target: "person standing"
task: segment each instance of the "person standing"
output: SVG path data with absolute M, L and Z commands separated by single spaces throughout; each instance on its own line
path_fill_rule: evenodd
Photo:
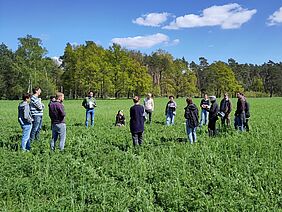
M 211 106 L 209 109 L 207 106 L 207 109 L 209 113 L 209 117 L 208 128 L 209 136 L 212 137 L 210 136 L 215 136 L 216 134 L 216 122 L 218 119 L 217 115 L 219 111 L 219 109 L 218 105 L 216 101 L 216 97 L 214 96 L 210 96 L 209 99 L 210 97 Z
M 186 120 L 186 130 L 188 138 L 191 144 L 195 143 L 197 141 L 196 130 L 199 123 L 198 110 L 195 104 L 193 103 L 192 98 L 187 98 L 186 101 L 187 105 L 184 109 L 185 111 L 184 116 Z
M 30 134 L 32 127 L 32 117 L 30 112 L 30 108 L 29 104 L 30 100 L 30 94 L 26 93 L 28 94 L 23 94 L 22 98 L 22 102 L 19 104 L 18 109 L 18 120 L 22 129 L 22 134 L 21 147 L 23 151 L 29 151 L 30 149 Z
M 174 125 L 174 121 L 176 113 L 176 109 L 177 105 L 175 101 L 174 100 L 174 96 L 169 96 L 169 100 L 166 106 L 165 112 L 166 118 L 166 124 L 167 126 L 172 125 Z
M 40 131 L 42 127 L 42 123 L 43 115 L 44 104 L 41 102 L 41 98 L 38 97 L 41 95 L 41 89 L 40 87 L 36 87 L 31 90 L 33 90 L 33 94 L 31 98 L 30 105 L 30 109 L 33 121 L 32 124 L 32 128 L 30 136 L 31 143 L 34 139 L 39 140 L 40 135 Z
M 148 120 L 151 125 L 152 117 L 152 113 L 154 110 L 154 101 L 152 97 L 152 94 L 150 93 L 148 93 L 146 98 L 144 99 L 144 103 L 145 111 L 148 116 Z
M 91 121 L 91 127 L 95 126 L 94 125 L 94 121 L 95 109 L 96 105 L 97 107 L 96 103 L 96 99 L 94 97 L 94 93 L 91 91 L 89 91 L 88 96 L 83 100 L 82 105 L 86 110 L 86 115 L 85 126 L 88 127 L 89 117 Z
M 244 131 L 244 127 L 246 120 L 246 116 L 245 111 L 246 107 L 245 98 L 243 94 L 241 93 L 237 93 L 237 99 L 238 97 L 237 103 L 237 107 L 235 113 L 235 129 L 238 129 L 238 127 L 240 131 Z
M 220 111 L 222 115 L 223 115 L 221 119 L 222 125 L 223 127 L 228 126 L 226 127 L 230 127 L 230 114 L 232 110 L 232 104 L 229 98 L 227 92 L 226 94 L 225 92 L 224 97 L 221 101 L 220 106 Z
M 51 103 L 49 106 L 49 116 L 51 120 L 52 128 L 52 138 L 50 143 L 50 147 L 53 152 L 55 149 L 57 139 L 60 137 L 60 143 L 59 147 L 61 151 L 64 149 L 66 137 L 66 129 L 65 118 L 66 114 L 64 110 L 64 106 L 63 104 L 64 98 L 64 94 L 59 92 L 56 95 L 56 101 Z
M 141 105 L 140 104 L 140 97 L 136 96 L 133 99 L 134 104 L 130 109 L 130 129 L 132 136 L 133 144 L 134 146 L 141 145 L 143 141 L 144 124 L 145 118 L 145 111 L 143 106 Z
M 205 94 L 203 99 L 202 99 L 200 104 L 201 112 L 200 127 L 204 126 L 202 125 L 207 125 L 208 121 L 209 111 L 208 113 L 207 107 L 209 107 L 210 103 L 208 97 L 208 96 L 209 95 Z

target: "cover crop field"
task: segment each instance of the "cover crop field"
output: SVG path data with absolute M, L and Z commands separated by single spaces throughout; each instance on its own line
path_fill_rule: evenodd
M 67 137 L 65 151 L 61 153 L 57 150 L 51 154 L 49 147 L 49 142 L 51 137 L 50 122 L 47 108 L 44 112 L 44 122 L 40 141 L 32 143 L 32 150 L 26 154 L 16 147 L 20 144 L 21 130 L 17 120 L 17 109 L 18 101 L 0 101 L 0 211 L 192 211 L 196 210 L 205 211 L 277 211 L 282 210 L 282 98 L 249 99 L 251 115 L 250 126 L 252 130 L 248 133 L 239 133 L 232 129 L 226 132 L 222 131 L 216 138 L 208 138 L 205 127 L 201 132 L 198 128 L 198 143 L 193 145 L 183 142 L 186 137 L 183 113 L 185 105 L 185 99 L 176 99 L 178 106 L 175 126 L 165 127 L 164 111 L 167 99 L 155 99 L 155 111 L 153 115 L 153 125 L 145 125 L 144 143 L 142 147 L 133 148 L 128 124 L 129 120 L 129 109 L 132 104 L 132 100 L 98 100 L 95 115 L 95 127 L 87 129 L 84 126 L 85 112 L 81 105 L 81 101 L 68 100 L 64 102 L 66 111 Z M 115 115 L 119 109 L 123 109 L 127 120 L 127 127 L 119 128 L 114 127 Z M 237 99 L 233 99 L 233 116 Z M 198 106 L 200 98 L 194 101 Z M 49 102 L 45 101 L 45 107 Z

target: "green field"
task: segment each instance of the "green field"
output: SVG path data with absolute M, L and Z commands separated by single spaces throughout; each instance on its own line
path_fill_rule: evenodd
M 41 134 L 41 140 L 32 144 L 32 151 L 27 153 L 16 151 L 16 144 L 20 144 L 21 130 L 17 120 L 17 101 L 0 101 L 0 211 L 192 211 L 196 210 L 205 211 L 282 211 L 282 103 L 282 98 L 249 99 L 251 115 L 250 126 L 252 130 L 248 133 L 240 133 L 233 130 L 223 131 L 217 138 L 209 138 L 204 130 L 198 131 L 198 143 L 191 145 L 182 141 L 186 138 L 183 115 L 185 104 L 185 99 L 176 99 L 178 106 L 175 126 L 168 127 L 164 126 L 165 119 L 164 112 L 167 99 L 155 99 L 156 110 L 153 115 L 153 126 L 146 125 L 144 137 L 144 146 L 137 148 L 133 148 L 128 124 L 125 128 L 114 128 L 115 114 L 119 109 L 123 109 L 129 123 L 129 109 L 132 104 L 132 100 L 98 100 L 95 118 L 95 127 L 87 129 L 84 126 L 84 110 L 81 106 L 81 101 L 65 101 L 67 136 L 65 151 L 51 153 L 49 149 L 49 142 L 51 137 L 50 122 L 47 109 L 44 113 L 44 124 Z M 200 98 L 195 103 L 199 105 Z M 234 107 L 237 101 L 233 99 Z

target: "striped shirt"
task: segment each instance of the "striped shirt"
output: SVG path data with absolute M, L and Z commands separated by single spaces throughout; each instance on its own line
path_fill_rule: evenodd
M 41 98 L 36 97 L 38 96 L 32 95 L 30 103 L 30 111 L 32 116 L 43 116 L 43 113 L 44 105 L 45 104 L 41 103 Z

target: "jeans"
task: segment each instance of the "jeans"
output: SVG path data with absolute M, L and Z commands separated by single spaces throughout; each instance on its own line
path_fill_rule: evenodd
M 235 116 L 234 125 L 235 129 L 236 129 L 240 128 L 238 129 L 243 132 L 244 130 L 244 126 L 246 122 L 245 114 L 244 110 L 241 114 Z
M 207 125 L 209 112 L 207 110 L 203 110 L 202 108 L 201 114 L 200 127 L 204 125 Z
M 21 147 L 23 151 L 30 150 L 30 133 L 32 128 L 32 124 L 24 124 L 26 125 L 21 125 L 22 131 L 22 136 Z
M 166 115 L 166 125 L 169 126 L 170 125 L 174 125 L 175 112 L 171 111 L 168 111 Z
M 52 139 L 50 144 L 51 150 L 55 151 L 56 140 L 57 142 L 58 137 L 60 137 L 60 146 L 59 144 L 60 150 L 63 150 L 64 148 L 66 136 L 66 125 L 65 123 L 61 123 L 59 124 L 53 124 L 52 127 Z
M 148 118 L 150 118 L 148 120 L 150 124 L 152 120 L 152 110 L 145 110 L 146 114 L 148 114 Z
M 94 125 L 94 116 L 95 112 L 94 109 L 87 109 L 86 112 L 86 117 L 85 126 L 88 127 L 88 122 L 90 117 L 91 123 L 92 128 Z
M 32 127 L 30 135 L 30 140 L 32 141 L 36 139 L 37 140 L 39 140 L 40 131 L 42 127 L 42 116 L 38 115 L 36 115 L 31 118 L 33 118 Z
M 197 139 L 196 132 L 197 127 L 191 128 L 188 126 L 188 122 L 186 119 L 186 129 L 187 135 L 191 144 L 195 143 Z
M 132 133 L 132 137 L 133 143 L 134 146 L 141 145 L 143 141 L 143 132 L 140 132 L 136 133 Z

